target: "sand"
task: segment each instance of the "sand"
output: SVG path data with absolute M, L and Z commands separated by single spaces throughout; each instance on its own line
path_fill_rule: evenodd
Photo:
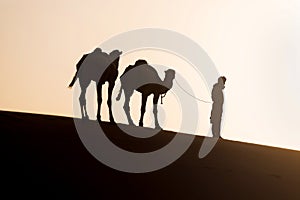
M 300 199 L 300 152 L 296 151 L 230 141 L 223 139 L 219 140 L 212 152 L 205 158 L 199 160 L 198 155 L 203 138 L 197 136 L 190 147 L 181 158 L 165 168 L 154 172 L 139 174 L 134 174 L 122 172 L 109 168 L 98 161 L 87 151 L 79 138 L 72 118 L 63 117 L 0 111 L 2 173 L 1 178 L 1 195 L 9 195 L 11 199 L 15 197 L 45 199 L 138 199 Z M 137 152 L 145 152 L 160 148 L 174 137 L 174 133 L 166 131 L 147 139 L 138 139 L 122 134 L 116 126 L 104 121 L 101 125 L 108 131 L 109 138 L 116 144 L 125 149 Z

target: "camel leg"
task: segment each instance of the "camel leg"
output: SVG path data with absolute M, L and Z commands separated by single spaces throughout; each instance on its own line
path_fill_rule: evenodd
M 149 95 L 143 94 L 142 95 L 142 101 L 141 110 L 141 114 L 139 124 L 139 126 L 143 127 L 143 120 L 146 109 L 146 104 L 148 96 Z
M 82 99 L 82 94 L 81 96 L 82 93 L 82 91 L 79 98 L 80 106 L 81 114 L 81 118 L 84 119 L 85 117 L 85 113 L 83 105 L 84 101 L 84 99 Z
M 100 112 L 101 112 L 102 96 L 102 84 L 100 83 L 98 83 L 97 88 L 97 105 L 98 103 L 97 108 L 97 119 L 100 123 L 101 119 L 101 115 Z
M 85 99 L 86 92 L 86 88 L 81 87 L 83 88 L 81 88 L 81 93 L 79 99 L 81 110 L 82 119 L 89 119 L 86 108 L 86 97 Z
M 112 112 L 112 94 L 115 83 L 114 82 L 110 82 L 109 84 L 108 93 L 108 97 L 107 102 L 109 110 L 109 115 L 110 121 L 111 123 L 115 123 Z
M 129 125 L 134 125 L 133 121 L 130 114 L 130 108 L 129 104 L 131 95 L 132 97 L 133 91 L 132 92 L 124 91 L 125 96 L 125 100 L 124 105 L 123 107 L 127 117 Z
M 153 111 L 155 122 L 155 128 L 161 128 L 158 122 L 158 118 L 157 116 L 158 110 L 157 105 L 159 97 L 159 95 L 154 94 L 153 101 Z

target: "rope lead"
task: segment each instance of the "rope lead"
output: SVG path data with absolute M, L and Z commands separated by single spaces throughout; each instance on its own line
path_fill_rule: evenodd
M 163 104 L 163 99 L 166 95 L 166 93 L 162 94 L 161 95 L 161 104 Z
M 174 79 L 181 90 L 182 90 L 187 94 L 198 101 L 205 103 L 210 103 L 211 105 L 212 102 L 204 100 L 201 99 L 194 96 L 187 91 L 178 83 L 176 79 Z

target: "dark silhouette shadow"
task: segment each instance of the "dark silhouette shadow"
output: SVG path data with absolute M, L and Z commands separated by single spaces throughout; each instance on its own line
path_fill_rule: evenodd
M 130 114 L 130 105 L 129 107 L 130 98 L 135 90 L 142 93 L 142 97 L 141 114 L 139 122 L 139 126 L 143 126 L 143 120 L 148 96 L 152 94 L 154 95 L 153 100 L 153 110 L 155 121 L 155 127 L 160 128 L 157 117 L 157 106 L 158 100 L 160 95 L 165 95 L 171 88 L 173 84 L 173 81 L 175 77 L 175 71 L 171 69 L 165 70 L 165 76 L 164 80 L 161 80 L 156 70 L 151 66 L 144 60 L 137 60 L 134 65 L 129 65 L 121 76 L 120 79 L 121 83 L 121 87 L 118 95 L 116 99 L 119 101 L 123 90 L 125 95 L 125 102 L 123 107 L 130 125 L 134 124 Z
M 300 195 L 299 185 L 300 181 L 300 152 L 298 151 L 247 143 L 224 140 L 219 140 L 213 152 L 203 160 L 197 157 L 198 151 L 205 138 L 201 136 L 195 137 L 194 141 L 184 154 L 172 164 L 158 171 L 147 173 L 128 173 L 119 171 L 101 163 L 90 154 L 79 138 L 77 130 L 74 126 L 74 119 L 66 117 L 24 113 L 0 111 L 1 146 L 2 150 L 1 159 L 1 195 L 11 197 L 8 199 L 40 199 L 47 195 L 47 199 L 138 199 L 214 199 L 291 199 L 298 200 Z M 150 138 L 135 138 L 123 133 L 118 126 L 105 122 L 99 123 L 106 134 L 114 144 L 127 151 L 139 153 L 146 153 L 158 150 L 171 142 L 179 133 L 167 131 L 162 131 Z M 146 128 L 127 126 L 137 132 Z M 164 154 L 158 154 L 158 159 L 164 159 Z M 95 120 L 88 123 L 98 125 Z
M 223 90 L 225 87 L 226 77 L 222 76 L 218 78 L 218 82 L 215 84 L 214 84 L 212 92 L 212 101 L 213 101 L 211 114 L 210 121 L 212 125 L 212 129 L 213 137 L 220 137 L 220 131 L 222 115 L 223 111 L 223 107 L 224 99 Z
M 77 70 L 69 86 L 69 88 L 73 86 L 77 78 L 79 79 L 79 83 L 81 88 L 81 93 L 79 98 L 81 110 L 82 118 L 85 119 L 89 119 L 86 108 L 86 90 L 89 85 L 91 81 L 95 81 L 97 85 L 97 99 L 98 103 L 97 116 L 98 121 L 102 120 L 101 119 L 100 111 L 102 100 L 102 86 L 106 81 L 109 83 L 108 92 L 108 98 L 107 102 L 109 109 L 109 114 L 110 122 L 114 122 L 112 111 L 112 103 L 111 99 L 112 93 L 115 83 L 115 81 L 118 76 L 118 69 L 120 56 L 122 52 L 118 50 L 115 50 L 108 54 L 104 52 L 99 48 L 96 48 L 92 53 L 86 54 L 80 59 L 76 66 Z

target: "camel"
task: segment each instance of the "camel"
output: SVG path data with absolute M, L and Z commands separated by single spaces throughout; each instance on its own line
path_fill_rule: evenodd
M 91 81 L 95 81 L 97 85 L 97 101 L 98 105 L 97 110 L 97 120 L 101 122 L 101 117 L 100 112 L 102 101 L 102 86 L 105 82 L 109 82 L 108 93 L 108 98 L 107 102 L 109 109 L 109 116 L 110 122 L 115 123 L 112 112 L 112 93 L 115 83 L 115 81 L 118 76 L 118 69 L 120 56 L 122 53 L 121 51 L 117 50 L 112 51 L 109 55 L 101 50 L 100 48 L 96 48 L 92 53 L 83 55 L 83 56 L 77 64 L 76 66 L 77 70 L 69 87 L 73 86 L 77 78 L 79 79 L 79 83 L 81 88 L 81 93 L 79 98 L 81 113 L 83 119 L 89 119 L 86 108 L 86 90 L 89 85 Z
M 161 80 L 156 70 L 152 66 L 148 65 L 147 61 L 143 60 L 137 60 L 134 65 L 129 65 L 121 76 L 120 79 L 121 83 L 121 87 L 118 95 L 116 99 L 118 102 L 121 97 L 122 91 L 124 91 L 125 97 L 125 101 L 123 107 L 130 125 L 134 125 L 130 115 L 130 108 L 129 104 L 130 98 L 135 90 L 141 93 L 142 97 L 141 114 L 139 122 L 139 126 L 143 126 L 143 120 L 145 112 L 146 104 L 148 96 L 152 94 L 154 95 L 153 100 L 153 111 L 155 122 L 155 128 L 160 128 L 157 117 L 157 105 L 160 94 L 161 98 L 170 90 L 173 84 L 173 81 L 175 77 L 175 71 L 171 69 L 165 70 L 165 76 L 164 80 Z

